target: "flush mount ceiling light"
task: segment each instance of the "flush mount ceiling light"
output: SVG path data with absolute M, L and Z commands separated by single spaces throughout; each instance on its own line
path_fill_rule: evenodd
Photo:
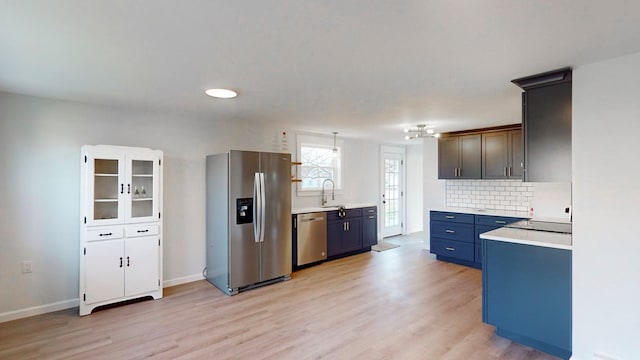
M 235 98 L 238 94 L 234 91 L 226 89 L 208 89 L 204 92 L 208 95 L 212 97 L 218 98 L 225 99 Z
M 405 128 L 403 132 L 409 134 L 405 136 L 406 140 L 418 139 L 419 138 L 431 137 L 440 138 L 440 133 L 435 133 L 433 129 L 426 129 L 426 124 L 420 124 L 416 125 L 416 129 L 411 129 Z

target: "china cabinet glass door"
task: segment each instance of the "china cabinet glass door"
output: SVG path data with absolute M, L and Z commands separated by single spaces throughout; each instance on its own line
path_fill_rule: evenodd
M 120 223 L 124 219 L 123 200 L 125 190 L 121 175 L 124 166 L 123 159 L 117 156 L 109 156 L 108 154 L 104 156 L 94 156 L 87 160 L 91 176 L 88 180 L 88 187 L 90 204 L 87 204 L 88 208 L 88 224 L 111 224 Z
M 158 197 L 156 192 L 158 191 L 158 175 L 159 159 L 155 157 L 136 156 L 128 159 L 127 184 L 131 187 L 127 189 L 127 222 L 137 222 L 152 221 L 158 217 Z

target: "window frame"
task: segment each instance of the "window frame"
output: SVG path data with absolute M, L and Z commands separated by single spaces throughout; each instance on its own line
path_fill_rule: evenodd
M 302 169 L 305 165 L 302 160 L 302 147 L 312 147 L 326 149 L 333 149 L 333 137 L 327 137 L 319 135 L 301 134 L 297 134 L 296 141 L 297 157 L 298 161 L 303 162 L 303 164 L 296 167 L 296 178 L 304 180 L 302 177 Z M 336 143 L 337 154 L 333 168 L 334 169 L 334 173 L 335 193 L 342 194 L 343 184 L 344 141 L 337 138 Z M 303 182 L 298 182 L 296 188 L 298 196 L 315 196 L 320 195 L 322 191 L 322 187 L 307 188 L 303 188 Z M 332 191 L 331 187 L 327 185 L 326 190 Z

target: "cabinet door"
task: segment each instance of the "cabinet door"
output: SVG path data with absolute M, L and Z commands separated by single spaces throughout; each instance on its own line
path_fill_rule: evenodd
M 459 138 L 454 136 L 455 137 L 446 137 L 438 139 L 438 179 L 454 179 L 457 177 L 457 173 L 459 158 Z
M 375 245 L 377 242 L 377 215 L 365 215 L 363 221 L 363 247 L 369 247 Z
M 475 135 L 468 135 L 460 136 L 460 152 L 458 178 L 463 179 L 480 179 L 482 174 L 481 159 L 482 161 L 481 150 L 481 137 L 480 133 Z
M 86 298 L 85 303 L 89 304 L 107 300 L 121 298 L 124 294 L 124 239 L 117 240 L 99 241 L 87 243 L 84 257 L 85 281 L 85 292 Z
M 82 212 L 86 215 L 86 225 L 104 225 L 119 224 L 123 223 L 125 218 L 124 209 L 125 188 L 124 181 L 125 164 L 124 157 L 121 153 L 104 149 L 96 149 L 89 151 L 83 151 L 84 160 L 83 165 L 82 187 L 85 191 L 82 206 L 87 210 Z
M 482 134 L 482 179 L 503 179 L 508 177 L 509 155 L 509 132 L 505 131 L 500 131 L 496 132 L 491 132 Z
M 343 252 L 347 252 L 351 251 L 360 250 L 362 247 L 362 220 L 359 218 L 352 218 L 347 220 L 346 221 L 346 229 L 343 233 L 343 239 L 342 248 Z
M 148 237 L 126 238 L 124 253 L 125 257 L 124 261 L 125 265 L 124 290 L 125 296 L 130 296 L 159 289 L 159 237 Z
M 158 221 L 159 216 L 159 175 L 160 159 L 157 155 L 146 152 L 128 154 L 126 158 L 126 202 L 125 211 L 126 219 L 127 223 L 138 222 Z
M 522 179 L 523 175 L 524 163 L 524 153 L 522 141 L 522 130 L 512 130 L 508 132 L 509 140 L 509 162 L 511 167 L 510 172 L 510 178 Z
M 341 221 L 331 221 L 327 223 L 327 256 L 329 257 L 343 253 L 342 246 L 342 238 L 345 227 L 346 226 L 344 221 L 340 220 Z
M 572 116 L 571 111 L 571 82 L 566 82 L 530 89 L 525 92 L 525 117 L 523 122 L 525 134 L 525 180 L 532 182 L 571 182 L 571 122 Z

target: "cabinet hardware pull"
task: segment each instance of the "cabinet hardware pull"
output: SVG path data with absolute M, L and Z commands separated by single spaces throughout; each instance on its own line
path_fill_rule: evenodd
M 455 248 L 451 247 L 446 247 L 445 249 L 449 251 L 455 251 Z
M 343 231 L 346 231 L 346 222 L 343 222 Z
M 373 210 L 368 210 L 369 213 L 373 213 L 375 211 Z
M 131 194 L 131 184 L 128 184 L 128 189 L 127 193 L 130 194 Z
M 123 266 L 123 257 L 118 258 L 120 259 L 120 263 L 119 267 L 122 268 Z
M 127 256 L 127 265 L 125 266 L 130 267 L 130 258 L 131 257 Z
M 456 232 L 454 230 L 446 229 L 445 232 L 447 233 L 451 233 L 452 234 Z
M 369 216 L 369 219 L 373 219 L 376 217 L 374 216 Z
M 144 229 L 146 230 L 137 230 L 138 233 L 145 233 L 149 231 L 149 229 Z
M 446 219 L 455 219 L 455 216 L 445 216 Z
M 504 221 L 496 220 L 495 223 L 500 224 L 506 224 L 506 221 Z
M 99 236 L 109 236 L 113 235 L 111 232 L 109 233 L 100 233 Z
M 508 175 L 508 167 L 504 167 L 504 176 L 507 177 Z
M 350 223 L 348 222 L 346 223 L 347 227 L 347 231 L 351 230 L 350 229 Z
M 508 175 L 509 177 L 512 176 L 512 168 L 510 165 L 508 168 Z
M 121 184 L 121 194 L 125 193 L 124 192 L 124 184 Z

